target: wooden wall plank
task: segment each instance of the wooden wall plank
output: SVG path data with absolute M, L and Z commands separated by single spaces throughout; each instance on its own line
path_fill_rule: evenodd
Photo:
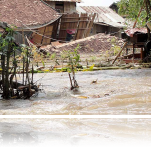
M 60 19 L 59 19 L 53 23 L 53 27 L 52 38 L 55 39 L 57 39 L 58 28 L 59 26 Z M 53 41 L 55 40 L 51 40 Z
M 96 16 L 96 13 L 94 13 L 94 14 L 89 16 L 90 20 L 89 23 L 88 28 L 84 36 L 87 37 L 88 37 L 90 33 L 93 26 L 93 23 Z
M 72 13 L 76 12 L 76 2 L 64 2 L 64 13 Z
M 48 25 L 50 26 L 43 27 L 38 29 L 37 33 L 40 33 L 38 34 L 34 33 L 33 33 L 32 37 L 34 38 L 32 40 L 34 44 L 38 45 L 36 46 L 47 45 L 51 43 L 51 39 L 50 39 L 52 35 L 53 29 L 53 25 Z M 43 36 L 45 36 L 49 37 L 47 38 Z M 41 34 L 42 35 L 38 35 L 40 34 Z
M 44 36 L 46 36 L 46 37 L 43 37 L 43 40 L 42 40 L 42 45 L 47 45 L 51 43 L 51 39 L 50 39 L 52 35 L 52 31 L 53 31 L 53 26 L 51 25 L 45 27 L 45 32 L 44 32 Z M 48 38 L 47 38 L 48 37 Z
M 55 9 L 55 3 L 57 2 L 53 1 L 44 1 L 51 6 L 51 7 Z
M 38 29 L 37 33 L 40 33 L 38 34 L 35 33 L 33 33 L 32 38 L 33 36 L 32 42 L 33 40 L 33 43 L 39 46 L 41 46 L 41 42 L 43 37 L 40 35 L 39 34 L 41 34 L 45 33 L 44 32 L 45 27 Z
M 75 40 L 84 38 L 85 37 L 89 36 L 91 30 L 93 25 L 94 19 L 96 14 L 93 14 L 89 16 L 87 15 L 89 14 L 83 13 L 79 16 L 79 14 L 74 13 L 72 14 L 64 14 L 61 19 L 60 30 L 59 34 L 59 38 L 57 39 L 65 41 L 66 40 L 67 32 L 66 30 L 71 29 L 75 29 L 76 31 L 75 37 L 74 38 Z
M 75 39 L 77 40 L 78 39 L 82 39 L 84 36 L 85 29 L 87 26 L 88 20 L 87 22 L 88 18 L 88 15 L 85 13 L 81 13 L 80 20 L 78 27 L 77 32 Z
M 66 30 L 71 29 L 75 29 L 76 31 L 77 27 L 79 18 L 79 14 L 74 13 L 72 14 L 64 14 L 61 19 L 61 23 L 60 27 L 59 38 L 60 40 L 64 40 L 65 41 L 66 40 L 67 32 Z

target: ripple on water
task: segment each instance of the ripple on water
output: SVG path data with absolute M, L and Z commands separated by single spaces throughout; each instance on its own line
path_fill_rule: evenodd
M 79 90 L 74 92 L 70 90 L 70 82 L 67 73 L 52 73 L 46 74 L 46 76 L 37 83 L 42 83 L 42 88 L 44 89 L 44 93 L 39 93 L 38 97 L 27 100 L 10 100 L 6 101 L 0 100 L 0 114 L 62 114 L 122 114 L 150 114 L 151 112 L 150 108 L 151 100 L 151 79 L 150 77 L 151 73 L 151 69 L 139 69 L 137 70 L 114 70 L 91 72 L 78 72 L 76 75 L 77 80 L 80 87 Z M 44 74 L 34 74 L 34 81 L 39 80 Z M 97 79 L 97 83 L 93 83 L 91 82 Z

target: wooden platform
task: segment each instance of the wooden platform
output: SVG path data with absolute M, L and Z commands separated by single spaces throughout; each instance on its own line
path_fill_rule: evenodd
M 126 64 L 133 63 L 138 63 L 142 60 L 140 59 L 122 59 Z
M 138 63 L 143 60 L 142 58 L 142 54 L 140 53 L 134 53 L 136 54 L 131 54 L 123 56 L 123 59 L 122 59 L 125 63 L 129 64 L 127 63 Z

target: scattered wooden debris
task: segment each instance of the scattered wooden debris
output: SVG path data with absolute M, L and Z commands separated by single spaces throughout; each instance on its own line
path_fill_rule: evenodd
M 95 84 L 96 84 L 98 79 L 94 80 L 90 83 Z

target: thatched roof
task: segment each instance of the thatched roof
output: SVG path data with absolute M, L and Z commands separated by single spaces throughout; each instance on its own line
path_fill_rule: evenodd
M 39 28 L 48 24 L 50 24 L 59 18 L 60 16 L 55 10 L 42 1 L 40 0 L 0 0 L 0 20 L 1 22 L 5 22 L 10 25 L 14 25 L 18 27 L 23 27 L 22 23 L 23 24 L 29 26 L 27 27 Z

